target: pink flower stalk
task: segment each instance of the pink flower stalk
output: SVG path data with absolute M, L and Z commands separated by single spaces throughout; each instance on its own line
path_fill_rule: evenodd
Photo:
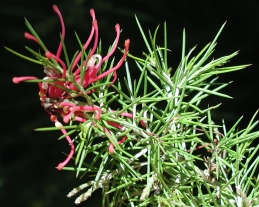
M 115 27 L 116 35 L 115 42 L 111 50 L 105 57 L 101 57 L 99 54 L 95 54 L 97 48 L 98 42 L 98 26 L 97 21 L 95 18 L 95 14 L 93 9 L 91 9 L 90 14 L 92 18 L 92 28 L 89 36 L 86 42 L 83 46 L 83 49 L 86 50 L 93 39 L 93 46 L 90 50 L 90 55 L 84 60 L 82 65 L 77 67 L 78 63 L 83 55 L 81 50 L 74 60 L 71 68 L 74 78 L 69 77 L 67 73 L 67 67 L 65 63 L 60 58 L 63 45 L 61 40 L 55 55 L 49 51 L 44 47 L 46 50 L 45 57 L 49 59 L 55 59 L 60 66 L 56 68 L 51 68 L 48 66 L 44 66 L 44 72 L 47 76 L 43 79 L 50 82 L 45 82 L 39 83 L 40 93 L 39 93 L 41 101 L 45 102 L 47 98 L 56 99 L 59 104 L 63 99 L 72 97 L 71 96 L 70 90 L 77 91 L 81 90 L 74 85 L 73 80 L 76 80 L 77 84 L 81 85 L 84 89 L 91 84 L 113 73 L 113 78 L 112 83 L 114 83 L 117 77 L 116 70 L 120 68 L 124 61 L 126 57 L 127 53 L 129 49 L 130 40 L 126 40 L 124 45 L 125 49 L 122 57 L 118 64 L 103 73 L 98 75 L 98 73 L 103 64 L 114 52 L 117 47 L 120 35 L 120 27 L 117 23 Z M 60 20 L 62 30 L 61 37 L 64 42 L 65 34 L 65 27 L 63 19 L 61 14 L 56 5 L 54 5 L 53 9 L 57 14 Z M 22 81 L 35 79 L 35 76 L 31 79 L 30 75 L 26 77 L 16 77 L 12 80 L 16 83 L 18 83 Z M 39 42 L 36 37 L 28 33 L 25 33 L 25 37 L 38 43 L 39 45 Z M 86 67 L 85 73 L 81 74 L 83 67 Z M 83 75 L 83 81 L 81 84 L 81 76 Z M 50 104 L 46 104 L 49 106 L 52 106 Z M 60 78 L 63 81 L 59 81 Z M 87 109 L 81 109 L 84 110 L 89 110 Z M 42 104 L 43 106 L 47 105 Z M 87 93 L 91 93 L 90 91 Z
M 55 60 L 57 65 L 54 69 L 48 65 L 44 66 L 44 70 L 45 76 L 41 82 L 40 79 L 38 83 L 39 89 L 39 93 L 41 104 L 46 112 L 50 115 L 51 120 L 55 123 L 56 127 L 60 127 L 68 142 L 71 147 L 71 150 L 66 160 L 58 165 L 57 169 L 61 170 L 69 161 L 72 157 L 74 153 L 74 145 L 67 133 L 63 126 L 52 113 L 53 112 L 63 117 L 63 122 L 67 123 L 71 120 L 81 122 L 85 122 L 86 118 L 84 114 L 86 112 L 94 113 L 94 118 L 98 121 L 101 117 L 101 108 L 97 106 L 90 106 L 86 105 L 80 106 L 73 102 L 72 96 L 75 96 L 76 91 L 79 97 L 83 87 L 89 94 L 95 91 L 87 91 L 87 87 L 101 79 L 106 77 L 111 74 L 114 75 L 110 85 L 116 81 L 117 77 L 116 71 L 122 66 L 129 50 L 130 41 L 128 38 L 124 44 L 124 52 L 117 65 L 100 74 L 100 70 L 105 62 L 112 56 L 117 47 L 120 36 L 120 25 L 116 23 L 115 27 L 116 37 L 113 46 L 108 54 L 103 57 L 96 53 L 98 42 L 99 34 L 97 21 L 95 17 L 95 13 L 93 9 L 90 10 L 90 14 L 92 18 L 92 26 L 90 34 L 82 48 L 86 51 L 92 41 L 94 45 L 89 49 L 90 53 L 88 57 L 79 66 L 79 61 L 81 62 L 83 53 L 80 51 L 72 63 L 71 67 L 66 65 L 61 58 L 61 56 L 63 45 L 62 43 L 65 38 L 65 25 L 61 13 L 55 4 L 53 7 L 54 12 L 58 15 L 61 25 L 61 40 L 55 54 L 51 53 L 36 37 L 29 33 L 25 33 L 25 38 L 33 41 L 42 46 L 45 52 L 45 58 Z M 38 80 L 38 78 L 33 76 L 25 76 L 21 77 L 14 77 L 13 82 L 17 84 L 27 80 Z M 109 121 L 108 124 L 122 130 L 122 126 L 117 123 Z M 114 153 L 114 147 L 111 142 L 108 148 L 110 153 Z M 126 113 L 122 113 L 121 116 L 132 118 L 132 114 Z M 104 127 L 104 133 L 108 136 L 111 134 L 108 129 Z M 117 142 L 121 145 L 127 138 L 126 136 Z M 77 88 L 77 84 L 81 86 L 81 89 Z M 68 67 L 72 71 L 68 73 Z M 142 120 L 142 125 L 145 125 Z

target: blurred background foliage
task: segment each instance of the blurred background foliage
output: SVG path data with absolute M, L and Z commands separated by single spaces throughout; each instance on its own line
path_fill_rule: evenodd
M 178 65 L 181 57 L 182 29 L 186 27 L 187 37 L 187 51 L 198 43 L 197 52 L 213 39 L 222 24 L 227 20 L 227 24 L 220 38 L 214 55 L 215 59 L 241 49 L 240 53 L 229 65 L 253 63 L 252 66 L 242 71 L 223 75 L 219 78 L 222 82 L 235 81 L 223 91 L 234 97 L 234 101 L 212 97 L 207 99 L 207 104 L 224 103 L 214 115 L 216 122 L 224 118 L 229 128 L 237 118 L 244 114 L 243 127 L 247 124 L 253 114 L 259 107 L 258 90 L 258 74 L 259 61 L 258 57 L 259 39 L 259 4 L 258 0 L 242 1 L 226 1 L 222 0 L 202 1 L 190 1 L 186 0 L 176 1 L 162 0 L 158 1 L 148 0 L 139 1 L 135 0 L 128 1 L 114 0 L 83 0 L 57 1 L 7 0 L 0 0 L 0 37 L 1 45 L 6 46 L 24 54 L 29 54 L 24 48 L 25 44 L 37 50 L 37 46 L 34 42 L 26 40 L 23 36 L 24 32 L 28 31 L 24 23 L 24 16 L 31 23 L 50 51 L 56 51 L 59 41 L 60 24 L 58 19 L 52 8 L 53 3 L 58 6 L 63 16 L 67 28 L 66 39 L 66 45 L 71 57 L 78 48 L 77 42 L 74 35 L 75 30 L 83 42 L 87 39 L 91 26 L 91 19 L 89 15 L 90 8 L 94 8 L 96 13 L 103 45 L 103 51 L 107 51 L 108 46 L 112 43 L 115 37 L 114 25 L 118 22 L 123 30 L 119 45 L 123 47 L 124 39 L 131 38 L 130 53 L 140 56 L 146 49 L 143 43 L 134 18 L 135 13 L 147 33 L 148 28 L 153 32 L 158 25 L 162 25 L 166 20 L 168 28 L 168 46 L 171 50 L 169 64 L 174 70 Z M 87 178 L 76 179 L 74 173 L 66 171 L 57 171 L 54 167 L 65 158 L 60 151 L 68 152 L 69 147 L 65 141 L 56 141 L 61 132 L 34 132 L 33 129 L 52 125 L 47 114 L 41 108 L 36 84 L 22 83 L 18 85 L 14 85 L 11 80 L 13 76 L 32 75 L 42 77 L 44 72 L 40 66 L 25 61 L 8 52 L 2 46 L 0 50 L 1 80 L 1 108 L 0 167 L 0 206 L 27 206 L 31 207 L 74 206 L 74 199 L 66 198 L 67 193 L 74 187 L 85 182 Z M 100 194 L 96 193 L 88 201 L 81 204 L 81 206 L 100 206 Z M 159 41 L 163 42 L 163 30 L 161 26 L 159 37 Z M 130 68 L 133 72 L 137 70 L 134 63 L 130 63 Z M 124 68 L 120 68 L 120 74 L 124 74 Z

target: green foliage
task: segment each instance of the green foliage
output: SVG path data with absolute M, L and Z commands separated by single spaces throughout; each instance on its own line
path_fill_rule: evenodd
M 141 73 L 137 80 L 132 80 L 129 67 L 126 62 L 126 77 L 123 83 L 119 82 L 112 86 L 116 93 L 101 98 L 102 91 L 97 91 L 95 103 L 102 103 L 107 112 L 102 115 L 103 123 L 112 133 L 112 137 L 107 137 L 116 146 L 114 154 L 107 154 L 105 141 L 94 144 L 88 142 L 98 135 L 94 133 L 92 127 L 81 135 L 85 139 L 79 139 L 77 151 L 76 168 L 77 174 L 81 173 L 95 176 L 92 181 L 82 185 L 70 192 L 69 197 L 86 188 L 89 189 L 76 199 L 76 204 L 86 199 L 98 188 L 103 188 L 103 206 L 207 206 L 251 206 L 258 205 L 258 179 L 256 172 L 259 160 L 256 156 L 259 147 L 251 147 L 252 142 L 259 136 L 259 132 L 251 132 L 257 124 L 253 118 L 245 130 L 238 130 L 238 124 L 241 119 L 228 131 L 223 123 L 216 126 L 210 113 L 221 105 L 199 108 L 200 102 L 210 95 L 228 98 L 231 97 L 219 91 L 230 83 L 219 83 L 216 75 L 242 69 L 249 65 L 233 66 L 224 66 L 230 59 L 237 55 L 237 52 L 217 59 L 211 58 L 216 45 L 216 41 L 224 26 L 224 24 L 212 42 L 205 46 L 196 56 L 192 56 L 195 47 L 185 54 L 185 31 L 183 35 L 183 49 L 181 62 L 175 71 L 168 67 L 167 62 L 168 54 L 166 34 L 166 25 L 164 25 L 165 39 L 162 47 L 156 45 L 157 28 L 153 36 L 149 33 L 150 45 L 138 21 L 137 22 L 148 50 L 144 59 L 128 54 L 128 56 L 134 59 Z M 107 104 L 115 101 L 121 105 L 120 109 L 111 114 Z M 133 113 L 133 119 L 126 119 L 116 116 L 124 112 Z M 120 130 L 110 126 L 105 122 L 111 120 L 123 126 Z M 126 135 L 128 139 L 121 145 L 116 145 L 116 141 Z M 94 155 L 91 163 L 86 155 L 90 153 Z M 202 147 L 206 148 L 207 152 L 199 154 Z M 124 83 L 128 92 L 121 88 Z M 144 121 L 145 125 L 140 126 L 140 120 Z M 70 171 L 74 168 L 65 168 Z
M 81 203 L 94 193 L 97 189 L 102 188 L 102 205 L 115 207 L 124 206 L 251 206 L 259 205 L 258 196 L 258 180 L 257 171 L 259 160 L 257 154 L 259 146 L 252 146 L 254 140 L 259 136 L 259 131 L 252 131 L 258 123 L 254 117 L 245 129 L 237 129 L 241 118 L 228 130 L 224 123 L 213 123 L 212 111 L 217 109 L 221 104 L 204 108 L 200 107 L 200 103 L 207 97 L 211 95 L 226 98 L 232 97 L 219 91 L 229 84 L 217 82 L 217 75 L 242 69 L 250 65 L 225 66 L 229 60 L 238 54 L 237 52 L 216 59 L 212 58 L 217 39 L 223 28 L 223 24 L 213 41 L 205 46 L 197 55 L 193 55 L 195 47 L 186 54 L 185 47 L 185 30 L 183 34 L 182 58 L 179 65 L 175 71 L 167 65 L 168 56 L 166 24 L 164 26 L 164 46 L 157 46 L 156 39 L 158 27 L 153 35 L 149 31 L 149 38 L 146 37 L 137 19 L 136 19 L 144 41 L 147 47 L 147 51 L 142 58 L 128 54 L 128 58 L 134 59 L 140 72 L 138 80 L 132 80 L 128 63 L 126 62 L 126 76 L 123 81 L 119 81 L 111 85 L 112 74 L 99 80 L 84 88 L 76 82 L 71 69 L 76 54 L 70 62 L 64 48 L 68 72 L 67 79 L 75 84 L 78 91 L 63 88 L 67 93 L 76 95 L 85 101 L 79 104 L 99 106 L 102 110 L 98 121 L 93 114 L 85 112 L 86 122 L 79 123 L 71 119 L 68 125 L 62 128 L 69 131 L 59 138 L 72 136 L 75 147 L 74 166 L 62 168 L 66 170 L 75 171 L 77 177 L 88 176 L 94 179 L 72 190 L 68 195 L 69 198 L 79 192 L 83 193 L 76 199 L 75 203 Z M 26 59 L 62 72 L 61 67 L 54 59 L 48 59 L 27 47 L 37 60 L 16 54 Z M 28 22 L 25 23 L 46 53 L 46 48 Z M 107 61 L 100 70 L 100 74 L 113 67 L 114 59 L 108 65 Z M 82 44 L 77 36 L 83 54 L 80 66 L 89 57 L 83 49 Z M 57 80 L 45 80 L 33 80 L 29 82 L 48 82 L 54 85 Z M 81 67 L 81 84 L 85 73 L 85 68 Z M 60 130 L 55 127 L 37 130 Z M 73 104 L 78 104 L 79 100 L 73 100 Z M 114 151 L 110 150 L 110 146 L 114 146 Z M 90 93 L 94 88 L 96 92 Z

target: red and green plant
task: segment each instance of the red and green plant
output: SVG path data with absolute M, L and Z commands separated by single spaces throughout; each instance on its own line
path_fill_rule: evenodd
M 70 60 L 65 45 L 65 25 L 59 9 L 54 4 L 53 9 L 60 19 L 61 27 L 60 42 L 56 53 L 50 52 L 27 20 L 25 22 L 30 32 L 25 34 L 26 38 L 37 43 L 43 51 L 43 55 L 30 48 L 26 48 L 36 59 L 27 57 L 8 48 L 8 50 L 21 57 L 38 64 L 43 67 L 43 78 L 32 76 L 13 77 L 13 82 L 17 84 L 21 82 L 33 82 L 38 84 L 39 90 L 40 104 L 50 117 L 51 121 L 55 123 L 55 127 L 43 128 L 37 130 L 61 130 L 62 134 L 61 138 L 66 138 L 71 148 L 69 153 L 64 161 L 58 164 L 57 169 L 75 171 L 77 175 L 95 176 L 92 180 L 72 190 L 67 196 L 70 197 L 87 187 L 89 189 L 77 198 L 75 203 L 80 203 L 88 198 L 96 189 L 103 188 L 103 206 L 182 206 L 259 206 L 258 193 L 258 179 L 255 175 L 259 160 L 256 156 L 259 146 L 252 147 L 253 141 L 259 137 L 259 131 L 252 131 L 258 123 L 254 116 L 246 129 L 238 130 L 239 119 L 234 126 L 228 130 L 224 123 L 218 125 L 213 122 L 211 111 L 217 109 L 220 104 L 202 109 L 200 102 L 210 95 L 226 98 L 231 97 L 219 91 L 230 83 L 217 82 L 217 75 L 242 69 L 250 65 L 225 66 L 238 52 L 215 59 L 211 57 L 216 45 L 216 41 L 225 24 L 220 29 L 213 41 L 205 46 L 198 54 L 194 55 L 195 46 L 186 55 L 185 30 L 183 34 L 183 44 L 181 61 L 178 67 L 173 70 L 167 63 L 168 55 L 166 25 L 164 23 L 164 46 L 157 46 L 156 39 L 158 27 L 153 35 L 149 32 L 150 41 L 147 39 L 136 17 L 136 21 L 148 50 L 143 57 L 136 57 L 129 53 L 130 39 L 125 41 L 120 59 L 117 63 L 112 57 L 119 43 L 120 31 L 119 23 L 115 25 L 116 38 L 106 55 L 101 55 L 101 45 L 99 41 L 98 25 L 93 8 L 89 11 L 92 19 L 91 33 L 83 45 L 76 33 L 79 49 Z M 138 79 L 133 81 L 126 58 L 134 59 L 140 72 Z M 122 82 L 118 80 L 116 71 L 125 66 L 126 70 L 126 76 Z M 200 155 L 197 151 L 202 148 L 206 149 L 207 153 Z M 202 163 L 202 167 L 196 163 Z

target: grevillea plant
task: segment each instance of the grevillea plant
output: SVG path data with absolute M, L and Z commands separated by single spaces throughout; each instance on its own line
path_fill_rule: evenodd
M 218 109 L 220 104 L 203 108 L 199 105 L 210 95 L 227 98 L 231 97 L 219 91 L 230 83 L 217 83 L 217 75 L 242 69 L 250 65 L 225 66 L 238 52 L 215 59 L 211 58 L 216 45 L 216 41 L 224 26 L 224 24 L 212 42 L 208 44 L 198 53 L 193 55 L 195 47 L 186 54 L 185 49 L 185 30 L 183 34 L 182 56 L 179 66 L 175 69 L 170 68 L 167 62 L 168 56 L 166 24 L 164 26 L 164 46 L 156 46 L 157 28 L 153 36 L 149 31 L 150 40 L 147 39 L 137 18 L 136 20 L 147 49 L 142 58 L 129 53 L 130 39 L 124 41 L 124 49 L 119 49 L 122 53 L 119 61 L 110 60 L 119 44 L 120 32 L 119 24 L 115 25 L 115 40 L 106 55 L 101 55 L 101 44 L 98 45 L 99 39 L 98 25 L 93 8 L 90 12 L 92 22 L 90 35 L 85 42 L 81 43 L 76 33 L 79 49 L 70 60 L 65 45 L 65 25 L 59 9 L 54 4 L 53 9 L 60 19 L 61 27 L 61 39 L 56 52 L 49 51 L 27 20 L 25 22 L 30 32 L 25 34 L 25 38 L 33 41 L 43 49 L 40 53 L 30 48 L 26 48 L 35 58 L 26 57 L 6 47 L 6 49 L 23 58 L 41 65 L 43 69 L 43 78 L 32 76 L 14 77 L 13 82 L 17 84 L 21 82 L 34 82 L 38 84 L 40 104 L 50 117 L 55 126 L 36 130 L 60 130 L 71 148 L 65 160 L 57 165 L 57 169 L 75 171 L 77 176 L 90 176 L 95 178 L 74 189 L 66 196 L 70 197 L 81 191 L 81 194 L 74 203 L 79 204 L 93 194 L 97 189 L 102 188 L 102 206 L 236 206 L 259 206 L 258 194 L 258 176 L 255 171 L 258 167 L 259 159 L 256 155 L 259 147 L 251 145 L 259 135 L 259 131 L 252 131 L 258 123 L 254 116 L 246 128 L 241 130 L 237 127 L 241 118 L 228 130 L 224 123 L 218 125 L 214 122 L 210 111 Z M 126 57 L 134 59 L 139 70 L 138 80 L 132 80 Z M 121 83 L 117 78 L 116 70 L 126 67 L 126 76 Z

